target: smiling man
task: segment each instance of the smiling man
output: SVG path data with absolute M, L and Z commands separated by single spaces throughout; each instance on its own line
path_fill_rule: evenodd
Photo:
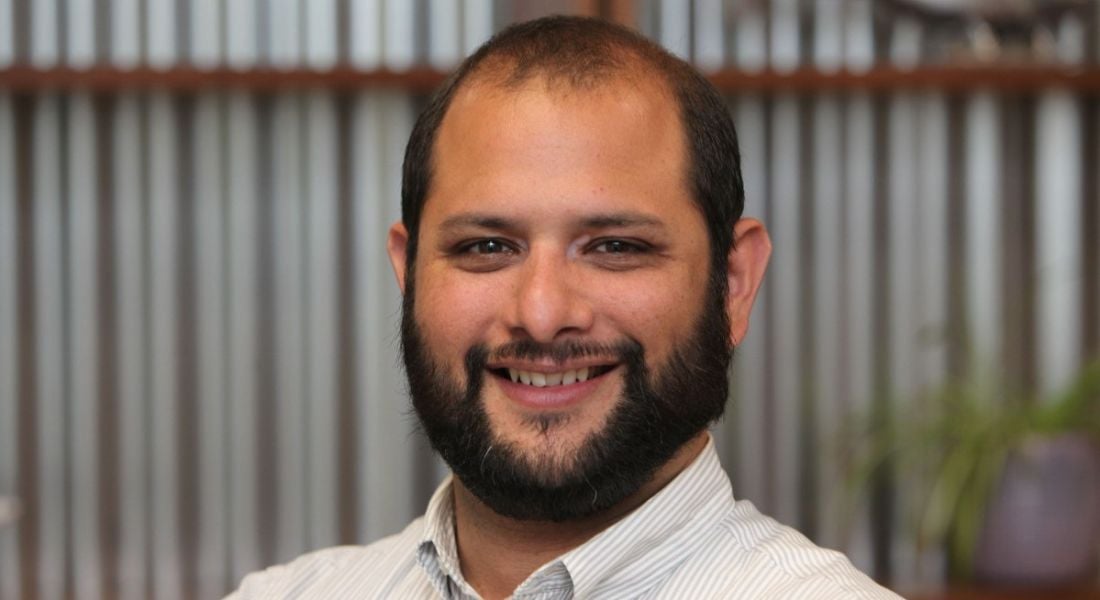
M 404 297 L 402 343 L 412 403 L 431 442 L 455 473 L 436 491 L 425 514 L 402 533 L 371 545 L 323 550 L 244 579 L 239 598 L 895 598 L 852 567 L 842 555 L 821 548 L 734 498 L 706 428 L 724 413 L 733 348 L 747 333 L 750 310 L 771 252 L 768 236 L 760 222 L 741 218 L 743 195 L 735 131 L 720 95 L 688 65 L 623 27 L 588 19 L 556 17 L 514 26 L 499 34 L 466 61 L 419 118 L 407 147 L 401 220 L 389 230 L 388 250 Z

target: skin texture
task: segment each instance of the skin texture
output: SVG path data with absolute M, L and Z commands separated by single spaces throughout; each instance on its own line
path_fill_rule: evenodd
M 658 366 L 690 335 L 701 313 L 709 274 L 707 231 L 702 215 L 692 200 L 686 178 L 684 136 L 676 107 L 667 91 L 649 78 L 623 77 L 588 90 L 552 87 L 538 77 L 509 90 L 472 82 L 457 93 L 438 133 L 431 191 L 421 217 L 414 315 L 428 347 L 455 381 L 466 382 L 462 357 L 475 343 L 494 347 L 523 338 L 545 343 L 569 341 L 610 343 L 628 336 L 645 346 L 647 365 Z M 563 524 L 515 520 L 496 514 L 456 480 L 455 492 L 456 532 L 464 577 L 486 598 L 505 597 L 538 567 L 603 530 L 656 493 L 699 454 L 707 439 L 701 430 L 637 492 L 607 511 Z M 577 448 L 603 425 L 623 393 L 622 368 L 616 368 L 561 405 L 538 407 L 494 376 L 486 376 L 481 396 L 494 433 L 527 458 L 547 464 L 547 478 L 568 470 Z M 729 334 L 735 343 L 744 338 L 752 305 L 771 248 L 760 223 L 744 218 L 735 227 L 736 243 L 727 263 Z M 400 287 L 405 291 L 407 231 L 399 222 L 390 229 L 389 251 Z M 590 357 L 563 365 L 506 358 L 488 366 L 556 372 L 602 359 Z

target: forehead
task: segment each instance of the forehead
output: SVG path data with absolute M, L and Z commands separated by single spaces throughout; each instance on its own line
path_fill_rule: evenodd
M 537 76 L 514 87 L 474 82 L 457 91 L 439 129 L 433 153 L 433 179 L 424 214 L 449 210 L 518 206 L 531 211 L 547 206 L 562 206 L 579 199 L 600 200 L 603 209 L 624 210 L 660 201 L 674 205 L 679 202 L 691 204 L 686 174 L 686 142 L 677 105 L 662 83 L 638 77 L 623 77 L 583 89 L 555 83 Z

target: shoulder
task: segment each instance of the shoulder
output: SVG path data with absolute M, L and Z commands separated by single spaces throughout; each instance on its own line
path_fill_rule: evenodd
M 749 501 L 738 501 L 710 532 L 709 539 L 699 552 L 673 576 L 698 591 L 691 597 L 757 598 L 795 597 L 809 599 L 837 599 L 892 600 L 900 597 L 876 583 L 853 566 L 846 556 L 838 552 L 817 546 L 799 532 L 757 511 Z
M 242 581 L 237 591 L 227 596 L 225 600 L 257 600 L 271 598 L 302 598 L 314 596 L 316 592 L 348 577 L 359 579 L 383 579 L 396 576 L 403 572 L 403 565 L 415 563 L 415 552 L 422 528 L 422 519 L 417 519 L 402 532 L 364 546 L 343 546 L 327 548 L 302 555 L 292 561 L 249 574 Z

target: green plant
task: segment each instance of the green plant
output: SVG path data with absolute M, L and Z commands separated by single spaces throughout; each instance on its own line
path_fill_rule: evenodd
M 1027 438 L 1082 432 L 1100 440 L 1100 358 L 1085 366 L 1065 389 L 1049 396 L 1011 393 L 993 377 L 972 376 L 946 383 L 887 415 L 879 414 L 867 416 L 848 439 L 856 442 L 855 461 L 849 488 L 853 492 L 865 488 L 887 469 L 910 484 L 907 489 L 919 490 L 920 497 L 910 504 L 915 510 L 906 516 L 915 529 L 919 548 L 935 543 L 946 544 L 952 576 L 965 579 L 971 575 L 974 553 L 988 501 L 1009 454 Z

